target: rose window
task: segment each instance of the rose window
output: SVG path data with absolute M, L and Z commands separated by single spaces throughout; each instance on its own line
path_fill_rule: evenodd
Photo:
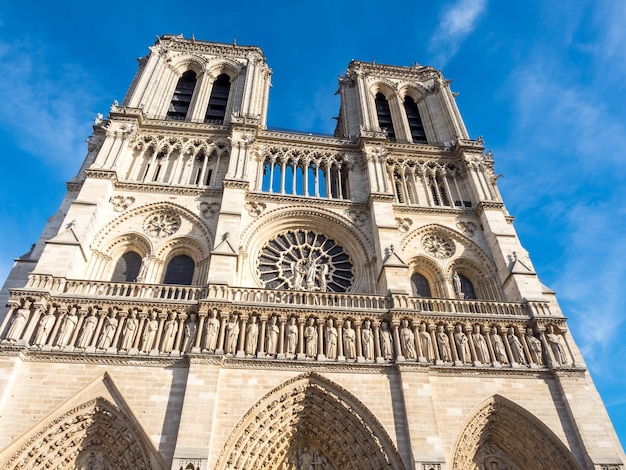
M 146 219 L 144 226 L 144 230 L 153 237 L 160 238 L 164 238 L 173 234 L 180 228 L 181 220 L 177 214 L 165 212 L 156 214 Z
M 444 258 L 448 258 L 454 254 L 455 250 L 454 244 L 449 240 L 440 236 L 436 235 L 426 235 L 422 240 L 422 245 L 426 252 L 437 258 L 443 259 Z
M 291 230 L 277 236 L 264 246 L 258 260 L 258 273 L 266 288 L 316 291 L 323 292 L 345 292 L 350 288 L 353 278 L 353 267 L 349 257 L 341 246 L 331 239 L 323 235 L 307 230 Z

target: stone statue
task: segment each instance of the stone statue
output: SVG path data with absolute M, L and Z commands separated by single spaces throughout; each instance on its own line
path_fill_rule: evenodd
M 291 357 L 295 357 L 298 340 L 298 327 L 296 324 L 296 318 L 291 317 L 287 326 L 286 337 L 287 335 L 287 354 Z
M 147 276 L 150 263 L 150 256 L 146 254 L 142 259 L 142 262 L 140 267 L 139 272 L 136 278 L 136 282 L 142 283 L 145 282 Z
M 419 337 L 420 343 L 424 357 L 427 361 L 431 361 L 435 360 L 435 356 L 433 347 L 432 343 L 432 339 L 426 327 L 426 323 L 421 323 L 419 327 Z
M 552 325 L 548 325 L 546 328 L 546 338 L 552 350 L 554 356 L 556 360 L 559 364 L 567 364 L 567 357 L 564 349 L 560 341 L 560 335 L 554 334 L 554 329 Z
M 303 273 L 300 261 L 293 260 L 290 264 L 292 275 L 292 289 L 302 289 Z
M 477 360 L 484 364 L 488 364 L 491 362 L 490 357 L 488 346 L 486 341 L 483 335 L 481 334 L 479 325 L 474 325 L 474 331 L 472 334 L 472 339 L 476 350 Z
M 9 329 L 5 338 L 5 341 L 13 343 L 20 339 L 22 332 L 27 320 L 27 318 L 31 310 L 27 308 L 21 308 L 16 311 L 12 320 L 11 325 Z
M 469 345 L 469 341 L 466 334 L 462 330 L 462 324 L 456 324 L 454 336 L 457 349 L 458 355 L 459 360 L 463 363 L 471 363 L 471 350 Z
M 400 338 L 405 359 L 416 359 L 417 357 L 415 346 L 415 339 L 413 331 L 410 328 L 407 320 L 403 320 L 401 324 L 400 334 Z
M 453 281 L 455 292 L 457 296 L 457 298 L 462 299 L 464 298 L 464 295 L 462 291 L 462 287 L 461 280 L 459 274 L 455 270 L 453 277 Z
M 225 354 L 236 354 L 237 350 L 237 343 L 239 335 L 240 330 L 239 323 L 239 318 L 237 314 L 232 314 L 226 326 L 226 341 Z
M 439 347 L 441 360 L 445 362 L 451 362 L 452 360 L 451 347 L 449 338 L 444 329 L 443 325 L 438 325 L 436 336 Z
M 512 361 L 516 362 L 516 363 L 525 365 L 527 364 L 521 342 L 515 333 L 515 330 L 512 326 L 509 331 L 508 339 L 511 351 L 512 356 Z
M 213 309 L 210 317 L 207 321 L 205 326 L 204 339 L 204 351 L 215 352 L 216 346 L 220 324 L 219 320 L 216 317 L 217 311 Z
M 351 327 L 351 323 L 348 319 L 345 323 L 345 326 L 343 330 L 344 354 L 347 359 L 356 359 L 356 346 L 355 348 L 356 335 L 355 330 Z
M 541 340 L 534 336 L 532 329 L 528 327 L 527 332 L 527 341 L 532 360 L 535 364 L 539 365 L 543 365 L 543 352 Z
M 316 326 L 314 324 L 314 318 L 309 318 L 304 332 L 306 348 L 306 356 L 309 358 L 315 358 L 317 354 L 317 349 L 318 335 Z
M 386 322 L 382 322 L 380 330 L 381 354 L 384 360 L 393 360 L 393 345 L 390 331 Z
M 97 349 L 106 349 L 111 346 L 112 341 L 113 341 L 116 329 L 118 324 L 118 320 L 115 316 L 115 311 L 111 311 L 109 316 L 105 317 L 104 320 L 102 330 L 97 345 L 96 344 Z
M 188 321 L 184 324 L 183 339 L 181 347 L 181 352 L 188 353 L 191 351 L 195 344 L 197 335 L 198 325 L 196 320 L 197 316 L 195 312 L 191 312 Z
M 338 333 L 336 328 L 334 327 L 332 319 L 328 319 L 325 332 L 326 348 L 326 357 L 330 359 L 337 359 L 337 345 Z
M 169 353 L 173 350 L 177 332 L 178 332 L 178 324 L 176 318 L 177 315 L 176 312 L 171 312 L 169 319 L 165 322 L 163 330 L 162 343 L 160 352 L 165 353 Z
M 499 335 L 497 327 L 494 326 L 492 336 L 492 343 L 494 351 L 495 359 L 500 363 L 504 364 L 508 363 L 507 355 L 501 336 Z
M 69 314 L 64 317 L 60 329 L 57 341 L 57 346 L 62 347 L 67 346 L 71 340 L 74 331 L 77 324 L 78 318 L 76 314 L 76 308 L 72 307 Z
M 321 267 L 320 278 L 320 286 L 319 290 L 322 292 L 326 292 L 328 288 L 327 285 L 328 283 L 329 267 L 328 263 L 324 263 Z
M 272 317 L 269 321 L 266 328 L 266 339 L 267 355 L 274 355 L 277 353 L 278 343 L 278 338 L 280 330 L 276 323 L 276 317 Z
M 84 322 L 83 322 L 80 335 L 78 337 L 76 345 L 77 348 L 83 349 L 87 348 L 90 344 L 98 322 L 97 318 L 95 316 L 95 312 L 96 311 L 92 310 L 89 316 L 85 318 Z
M 154 348 L 155 344 L 156 335 L 158 330 L 158 324 L 157 315 L 154 311 L 150 313 L 150 319 L 145 325 L 143 334 L 142 339 L 142 343 L 141 352 L 148 353 Z
M 305 281 L 307 290 L 311 291 L 315 290 L 316 284 L 316 280 L 317 268 L 316 259 L 311 257 L 308 262 L 307 266 L 306 279 Z
M 254 356 L 256 352 L 257 348 L 259 332 L 259 326 L 256 321 L 257 317 L 256 316 L 252 316 L 246 328 L 246 341 L 245 352 L 247 356 Z
M 126 321 L 123 327 L 122 334 L 122 339 L 121 343 L 120 350 L 124 352 L 130 350 L 133 346 L 134 342 L 137 332 L 139 323 L 137 319 L 137 315 L 136 311 L 132 311 Z
M 33 344 L 40 347 L 46 344 L 49 335 L 53 327 L 55 322 L 55 318 L 52 312 L 55 309 L 50 308 L 44 316 L 42 316 L 38 323 L 38 325 Z
M 374 360 L 374 353 L 375 355 L 374 346 L 374 335 L 372 330 L 370 326 L 371 322 L 369 320 L 365 320 L 361 331 L 363 355 L 365 359 L 369 361 Z

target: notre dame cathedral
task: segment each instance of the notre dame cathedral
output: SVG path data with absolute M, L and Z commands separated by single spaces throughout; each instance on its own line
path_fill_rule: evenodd
M 519 239 L 497 188 L 492 154 L 466 131 L 447 80 L 432 66 L 403 67 L 352 61 L 339 79 L 340 108 L 334 136 L 274 130 L 266 124 L 271 72 L 259 47 L 213 43 L 165 35 L 149 48 L 123 101 L 95 120 L 84 163 L 67 187 L 67 195 L 30 252 L 18 258 L 1 294 L 4 309 L 0 329 L 0 469 L 137 470 L 513 470 L 624 469 L 625 455 L 553 293 L 541 283 Z

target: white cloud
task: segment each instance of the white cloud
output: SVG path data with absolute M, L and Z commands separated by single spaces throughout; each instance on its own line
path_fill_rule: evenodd
M 486 8 L 487 0 L 459 0 L 456 4 L 442 13 L 442 17 L 429 45 L 429 49 L 435 56 L 432 62 L 437 64 L 442 68 L 458 51 L 462 42 L 466 39 L 475 28 L 479 18 Z

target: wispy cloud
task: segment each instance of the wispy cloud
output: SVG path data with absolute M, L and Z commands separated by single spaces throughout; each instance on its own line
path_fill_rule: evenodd
M 443 11 L 441 19 L 429 45 L 429 51 L 435 56 L 432 62 L 437 64 L 442 67 L 457 53 L 462 43 L 471 33 L 475 28 L 478 20 L 486 8 L 487 0 L 458 0 L 452 7 Z

